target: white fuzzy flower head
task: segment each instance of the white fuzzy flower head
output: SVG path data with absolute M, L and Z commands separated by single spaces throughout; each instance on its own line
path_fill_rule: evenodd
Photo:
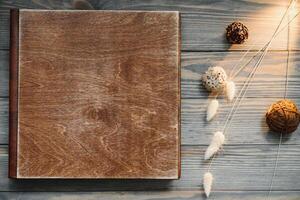
M 227 81 L 226 86 L 226 88 L 225 93 L 228 100 L 231 101 L 234 99 L 235 93 L 235 83 L 232 81 Z
M 210 101 L 207 107 L 207 115 L 206 119 L 207 121 L 211 121 L 216 115 L 219 107 L 219 103 L 218 100 L 214 99 Z
M 208 160 L 209 159 L 218 152 L 224 143 L 225 139 L 225 137 L 223 133 L 219 131 L 218 131 L 216 132 L 215 132 L 212 139 L 210 144 L 206 150 L 204 157 L 205 160 Z
M 209 197 L 212 187 L 213 180 L 213 176 L 210 172 L 206 172 L 204 175 L 203 180 L 203 184 L 204 190 L 206 197 Z

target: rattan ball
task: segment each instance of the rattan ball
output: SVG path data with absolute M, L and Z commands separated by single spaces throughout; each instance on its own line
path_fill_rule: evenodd
M 244 41 L 248 39 L 248 29 L 245 25 L 240 22 L 233 22 L 233 23 L 229 25 L 226 29 L 226 37 L 229 43 L 236 44 L 240 44 L 244 42 Z
M 214 67 L 209 67 L 207 71 L 202 75 L 202 82 L 206 89 L 211 92 L 219 92 L 223 91 L 224 88 L 226 83 L 227 77 L 227 75 L 225 71 L 222 67 L 216 66 Z
M 297 128 L 299 124 L 300 120 L 300 114 L 296 105 L 294 102 L 290 100 L 284 99 L 272 104 L 269 108 L 266 114 L 266 121 L 270 129 L 275 132 L 280 133 L 289 134 L 295 131 Z

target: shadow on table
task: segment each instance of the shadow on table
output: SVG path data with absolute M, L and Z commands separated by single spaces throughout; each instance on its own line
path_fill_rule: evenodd
M 41 179 L 37 180 L 31 179 L 21 180 L 11 179 L 9 182 L 10 187 L 19 191 L 28 191 L 26 190 L 35 191 L 94 191 L 131 191 L 154 190 L 166 190 L 170 189 L 170 186 L 173 181 L 171 180 L 101 180 L 73 179 L 63 179 L 59 180 L 49 179 Z
M 266 133 L 266 140 L 270 142 L 279 143 L 280 139 L 280 133 L 276 133 L 270 130 Z M 282 139 L 282 143 L 283 143 L 287 142 L 290 138 L 291 134 L 283 134 Z
M 266 130 L 267 128 L 267 132 L 265 132 L 265 137 L 266 139 L 269 143 L 273 143 L 278 144 L 280 140 L 280 133 L 277 133 L 269 129 L 266 123 L 266 122 L 265 118 L 262 118 L 262 122 L 261 123 L 263 128 L 264 126 Z M 292 134 L 284 134 L 282 135 L 282 139 L 281 143 L 284 143 L 290 140 Z

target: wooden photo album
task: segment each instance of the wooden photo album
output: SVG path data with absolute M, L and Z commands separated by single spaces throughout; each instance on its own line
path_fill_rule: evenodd
M 10 84 L 9 129 L 9 177 L 22 179 L 54 178 L 119 179 L 178 179 L 180 175 L 180 17 L 178 12 L 158 11 L 85 11 L 63 10 L 21 10 L 11 10 Z

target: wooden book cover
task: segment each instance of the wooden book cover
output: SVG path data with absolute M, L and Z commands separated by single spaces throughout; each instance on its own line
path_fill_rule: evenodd
M 180 36 L 179 12 L 114 11 L 89 11 L 11 10 L 11 53 L 10 76 L 10 127 L 9 176 L 15 178 L 68 178 L 145 179 L 178 179 L 180 175 Z

